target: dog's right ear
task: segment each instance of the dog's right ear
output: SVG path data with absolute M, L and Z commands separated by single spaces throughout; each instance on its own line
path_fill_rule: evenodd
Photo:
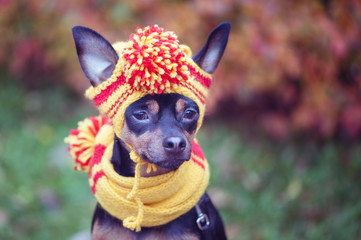
M 214 72 L 218 65 L 218 64 L 222 57 L 227 44 L 230 31 L 231 27 L 230 23 L 224 22 L 216 27 L 210 34 L 206 43 L 202 48 L 197 54 L 193 56 L 193 59 L 202 69 L 211 74 Z
M 80 26 L 75 26 L 72 30 L 73 36 L 75 43 L 79 61 L 83 71 L 93 86 L 96 86 L 107 80 L 113 73 L 116 64 L 118 60 L 118 56 L 116 52 L 109 42 L 96 32 L 88 28 Z

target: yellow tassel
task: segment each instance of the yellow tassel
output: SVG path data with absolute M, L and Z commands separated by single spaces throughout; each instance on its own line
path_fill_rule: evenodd
M 146 172 L 149 173 L 153 171 L 156 172 L 157 170 L 157 169 L 156 165 L 152 163 L 148 163 L 147 169 Z
M 134 152 L 136 151 L 132 150 L 130 153 L 130 157 L 133 161 L 137 163 L 135 170 L 134 184 L 132 189 L 130 193 L 128 194 L 127 199 L 131 201 L 132 200 L 137 196 L 138 188 L 139 188 L 140 178 L 140 172 L 141 162 L 140 164 L 141 159 L 139 155 Z
M 123 222 L 123 226 L 134 231 L 135 229 L 137 233 L 138 232 L 141 231 L 141 224 L 143 219 L 144 211 L 144 206 L 140 199 L 139 198 L 135 198 L 138 208 L 138 212 L 137 217 L 131 216 L 126 218 Z

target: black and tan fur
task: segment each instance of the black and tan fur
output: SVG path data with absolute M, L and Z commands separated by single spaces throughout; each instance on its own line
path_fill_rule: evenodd
M 197 104 L 192 100 L 182 95 L 174 94 L 148 95 L 129 105 L 125 112 L 124 121 L 121 134 L 123 139 L 115 138 L 112 161 L 115 171 L 121 176 L 134 177 L 134 163 L 129 157 L 129 150 L 124 142 L 130 144 L 143 160 L 157 165 L 157 171 L 147 174 L 145 169 L 141 169 L 141 175 L 147 177 L 166 173 L 176 169 L 185 161 L 189 161 L 191 154 L 191 147 L 197 127 L 199 116 L 199 110 Z M 145 227 L 139 232 L 135 232 L 123 227 L 122 221 L 113 217 L 98 204 L 94 213 L 92 224 L 92 239 L 170 239 L 226 239 L 223 223 L 216 209 L 205 192 L 198 204 L 202 210 L 210 218 L 210 227 L 205 231 L 201 231 L 196 224 L 197 214 L 195 207 L 180 217 L 164 225 L 150 228 Z M 90 29 L 82 27 L 74 27 L 73 32 L 80 63 L 85 74 L 94 87 L 110 77 L 115 67 L 118 57 L 114 49 L 102 36 Z M 230 27 L 229 23 L 223 23 L 213 30 L 204 46 L 192 59 L 205 71 L 211 73 L 215 70 L 222 56 L 227 43 Z M 93 67 L 99 60 L 104 67 L 102 71 Z

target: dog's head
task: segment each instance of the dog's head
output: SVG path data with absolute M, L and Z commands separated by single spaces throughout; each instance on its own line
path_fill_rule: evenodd
M 189 49 L 178 42 L 172 33 L 164 32 L 157 27 L 153 27 L 154 32 L 149 35 L 149 29 L 131 37 L 130 43 L 118 43 L 113 46 L 99 34 L 88 28 L 76 26 L 72 29 L 80 64 L 92 87 L 88 90 L 87 96 L 93 100 L 101 113 L 112 120 L 116 135 L 133 148 L 141 157 L 145 161 L 154 163 L 161 167 L 169 169 L 176 169 L 185 161 L 190 159 L 192 144 L 194 137 L 202 122 L 205 105 L 205 100 L 211 80 L 210 74 L 214 72 L 222 56 L 227 43 L 230 27 L 230 23 L 223 23 L 214 29 L 210 34 L 206 43 L 197 54 L 190 58 Z M 143 35 L 150 38 L 158 35 L 153 39 L 142 39 Z M 151 47 L 145 43 L 151 42 Z M 166 38 L 163 42 L 158 39 Z
M 122 132 L 122 139 L 133 147 L 134 150 L 140 155 L 142 159 L 148 162 L 154 163 L 164 168 L 173 169 L 177 168 L 185 161 L 190 159 L 191 148 L 199 116 L 199 110 L 197 105 L 193 100 L 178 94 L 159 94 L 155 95 L 148 95 L 131 104 L 125 111 L 125 120 Z

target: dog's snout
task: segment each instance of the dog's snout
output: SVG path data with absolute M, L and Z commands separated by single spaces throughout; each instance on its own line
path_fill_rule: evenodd
M 186 141 L 184 138 L 180 137 L 176 137 L 172 136 L 174 137 L 168 137 L 163 140 L 163 146 L 166 151 L 170 153 L 176 154 L 180 153 L 184 151 L 186 147 Z

